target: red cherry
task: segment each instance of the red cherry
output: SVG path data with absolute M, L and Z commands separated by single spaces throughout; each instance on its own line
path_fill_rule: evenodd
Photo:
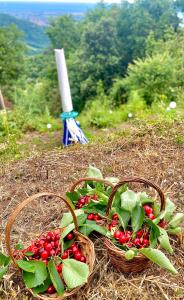
M 56 240 L 60 240 L 60 235 L 58 234 L 56 234 Z
M 43 247 L 39 249 L 39 254 L 41 255 L 45 250 Z
M 61 264 L 56 267 L 58 272 L 58 273 L 62 273 L 62 264 Z
M 56 254 L 56 252 L 53 248 L 50 252 L 50 256 L 55 256 Z
M 147 232 L 145 232 L 143 236 L 145 239 L 149 239 L 149 233 Z
M 119 219 L 118 214 L 114 214 L 112 217 L 112 220 L 118 220 Z
M 74 247 L 78 247 L 76 243 L 75 242 L 71 245 L 71 249 Z
M 45 242 L 46 241 L 42 239 L 38 241 L 39 245 L 40 246 L 44 246 Z
M 88 220 L 94 220 L 95 215 L 93 214 L 89 214 L 87 217 Z
M 98 198 L 98 196 L 96 194 L 91 197 L 93 200 L 97 200 Z
M 81 209 L 83 206 L 80 202 L 77 206 L 78 209 Z
M 141 230 L 136 233 L 136 237 L 141 238 L 142 237 L 144 232 L 142 231 L 144 230 Z
M 152 213 L 153 213 L 153 209 L 148 205 L 144 205 L 144 207 L 143 207 L 145 211 L 146 214 L 148 215 Z
M 125 231 L 125 236 L 127 241 L 129 241 L 131 238 L 131 232 L 129 231 Z
M 85 256 L 81 256 L 80 261 L 84 263 L 86 263 L 86 257 Z
M 31 252 L 35 253 L 33 254 L 36 255 L 37 254 L 39 249 L 35 246 L 32 246 L 31 248 Z
M 61 258 L 63 259 L 67 259 L 69 256 L 69 255 L 68 251 L 66 251 L 62 254 Z
M 48 289 L 47 288 L 47 293 L 50 294 L 56 293 L 54 292 L 56 291 L 53 285 L 50 285 Z
M 84 198 L 81 198 L 79 202 L 80 203 L 84 205 L 86 202 Z
M 79 251 L 75 253 L 74 256 L 75 259 L 80 261 L 82 256 L 81 251 L 80 253 Z
M 61 249 L 59 247 L 56 251 L 56 255 L 60 254 L 61 253 Z
M 113 227 L 110 223 L 108 226 L 109 231 L 111 231 L 112 230 L 114 226 Z
M 50 252 L 52 250 L 52 246 L 49 242 L 47 245 L 46 243 L 44 247 L 46 251 Z
M 54 234 L 51 238 L 51 240 L 55 242 L 56 240 L 56 236 Z
M 55 242 L 54 241 L 50 241 L 52 242 L 50 243 L 53 249 L 55 246 Z
M 110 225 L 112 225 L 114 227 L 118 225 L 118 222 L 116 220 L 112 220 Z
M 122 235 L 122 231 L 118 230 L 116 230 L 114 234 L 114 238 L 118 240 L 121 236 Z
M 127 239 L 124 233 L 123 232 L 119 238 L 119 242 L 122 244 L 126 243 L 127 241 Z
M 161 220 L 158 225 L 163 228 L 165 228 L 167 226 L 167 222 L 165 220 Z
M 52 238 L 52 236 L 48 235 L 47 234 L 46 240 L 47 242 L 51 242 Z
M 140 239 L 138 238 L 136 238 L 132 241 L 135 246 L 139 246 L 140 244 Z
M 55 247 L 58 248 L 59 244 L 59 240 L 56 240 L 54 243 Z
M 148 218 L 152 220 L 156 219 L 155 218 L 154 214 L 150 213 L 149 215 L 148 213 Z
M 128 242 L 130 243 L 127 243 L 127 247 L 130 248 L 133 246 L 132 242 Z
M 66 237 L 66 239 L 70 241 L 71 240 L 74 238 L 74 234 L 73 233 L 69 233 Z
M 86 195 L 85 198 L 85 204 L 88 204 L 90 199 L 90 196 Z
M 148 240 L 144 238 L 142 242 L 142 243 L 144 247 L 149 245 L 149 240 Z
M 78 247 L 77 246 L 73 246 L 72 249 L 73 254 L 74 254 L 79 251 Z
M 41 258 L 45 260 L 46 259 L 47 259 L 49 255 L 47 251 L 44 250 L 41 254 Z
M 97 213 L 94 217 L 95 222 L 96 221 L 101 220 L 101 218 Z

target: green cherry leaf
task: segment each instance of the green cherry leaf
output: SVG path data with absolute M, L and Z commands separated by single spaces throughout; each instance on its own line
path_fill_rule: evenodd
M 54 260 L 53 259 L 49 261 L 48 266 L 49 274 L 52 282 L 59 296 L 62 296 L 64 293 L 64 286 L 60 276 L 59 275 L 56 268 Z
M 29 288 L 33 288 L 43 284 L 46 279 L 48 275 L 47 271 L 46 266 L 43 262 L 39 261 L 31 261 L 32 265 L 35 266 L 35 271 L 34 273 L 23 271 L 23 273 L 22 274 L 25 285 Z
M 65 282 L 68 288 L 71 289 L 75 288 L 82 285 L 87 282 L 89 274 L 89 268 L 87 264 L 85 263 L 80 262 L 73 259 L 67 259 L 63 260 L 63 265 L 62 274 Z
M 155 263 L 159 266 L 163 268 L 164 268 L 170 272 L 174 274 L 175 274 L 179 273 L 177 271 L 166 256 L 164 256 L 166 255 L 159 250 L 158 249 L 144 248 L 143 248 L 138 251 L 141 253 L 149 259 Z

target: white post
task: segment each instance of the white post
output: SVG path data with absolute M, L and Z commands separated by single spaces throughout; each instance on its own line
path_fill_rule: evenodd
M 63 112 L 69 112 L 73 111 L 73 107 L 71 95 L 69 82 L 67 69 L 64 52 L 64 49 L 55 49 L 55 54 L 57 69 L 58 76 L 59 86 L 60 93 L 62 106 Z
M 7 110 L 6 109 L 3 96 L 0 88 L 0 106 L 3 110 Z

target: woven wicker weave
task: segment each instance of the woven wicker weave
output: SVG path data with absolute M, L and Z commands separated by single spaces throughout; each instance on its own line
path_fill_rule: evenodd
M 95 259 L 95 253 L 94 246 L 91 240 L 87 237 L 81 234 L 78 230 L 78 225 L 76 216 L 72 208 L 66 199 L 65 199 L 61 196 L 52 193 L 46 192 L 44 193 L 39 193 L 32 196 L 26 199 L 17 206 L 9 217 L 6 227 L 5 234 L 6 245 L 9 256 L 10 255 L 15 266 L 21 271 L 19 268 L 13 255 L 13 250 L 11 246 L 11 232 L 12 226 L 14 222 L 24 207 L 25 207 L 33 201 L 41 197 L 49 196 L 50 197 L 58 198 L 66 204 L 72 215 L 75 228 L 74 232 L 76 239 L 80 245 L 81 250 L 84 255 L 85 255 L 87 260 L 86 263 L 88 264 L 90 272 L 90 276 L 89 276 L 87 284 L 89 283 L 92 277 Z M 50 295 L 46 294 L 37 296 L 38 299 L 42 299 L 47 300 L 45 299 L 54 300 L 59 300 L 73 295 L 78 292 L 83 285 L 81 286 L 64 293 L 65 294 L 61 297 L 56 294 Z M 60 230 L 61 232 L 66 228 L 61 228 Z M 29 291 L 33 294 L 32 290 Z
M 125 251 L 122 250 L 113 244 L 112 241 L 107 238 L 104 239 L 104 244 L 106 248 L 111 262 L 114 267 L 119 271 L 126 273 L 137 273 L 142 271 L 149 267 L 150 263 L 150 262 L 146 257 L 141 254 L 139 254 L 129 261 L 125 259 Z M 127 183 L 133 182 L 142 183 L 155 189 L 158 193 L 160 197 L 161 205 L 161 211 L 165 209 L 165 197 L 161 189 L 156 185 L 147 180 L 139 178 L 125 178 L 127 179 L 122 179 L 114 188 L 109 198 L 109 201 L 107 207 L 106 214 L 108 218 L 110 212 L 114 197 L 118 189 L 123 185 Z

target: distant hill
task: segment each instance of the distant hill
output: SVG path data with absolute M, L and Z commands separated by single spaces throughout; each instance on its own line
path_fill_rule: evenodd
M 9 26 L 7 25 L 15 24 L 24 34 L 25 40 L 29 47 L 30 50 L 31 48 L 34 53 L 34 51 L 38 52 L 45 48 L 49 45 L 49 40 L 45 32 L 45 27 L 37 25 L 29 21 L 16 18 L 7 14 L 0 14 L 0 27 Z
M 60 2 L 55 2 L 51 0 L 50 2 L 46 1 L 37 1 L 31 2 L 31 0 L 23 2 L 17 1 L 4 1 L 0 0 L 0 13 L 7 14 L 16 17 L 20 19 L 24 19 L 30 21 L 39 25 L 48 25 L 49 19 L 65 14 L 70 14 L 76 19 L 81 19 L 86 13 L 90 9 L 94 8 L 97 5 L 94 3 L 73 3 L 66 1 L 66 3 Z

